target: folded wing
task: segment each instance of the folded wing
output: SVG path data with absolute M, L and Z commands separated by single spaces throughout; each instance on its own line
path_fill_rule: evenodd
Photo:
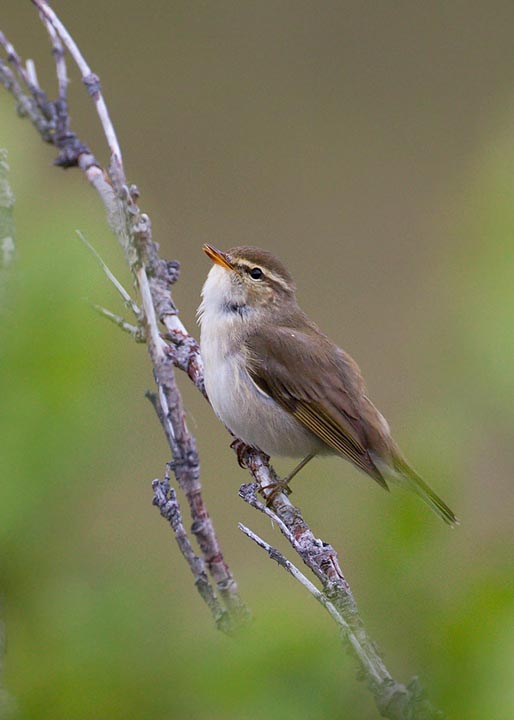
M 365 417 L 360 406 L 364 402 L 366 389 L 358 367 L 348 355 L 334 346 L 316 327 L 312 325 L 307 332 L 287 327 L 274 327 L 264 334 L 261 327 L 259 333 L 251 336 L 245 341 L 249 372 L 254 382 L 302 424 L 335 451 L 372 477 L 387 490 L 386 481 L 371 458 L 369 443 L 369 434 Z

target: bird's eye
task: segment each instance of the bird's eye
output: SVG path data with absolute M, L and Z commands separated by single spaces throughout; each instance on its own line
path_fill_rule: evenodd
M 263 271 L 258 267 L 253 267 L 249 272 L 250 276 L 252 279 L 257 280 L 261 279 L 263 275 Z

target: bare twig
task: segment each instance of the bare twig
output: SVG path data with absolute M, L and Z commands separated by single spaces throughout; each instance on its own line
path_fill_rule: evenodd
M 26 61 L 25 65 L 27 74 L 28 82 L 30 85 L 39 90 L 39 83 L 35 64 L 33 60 L 29 58 Z
M 164 337 L 169 343 L 167 347 L 167 351 L 172 359 L 174 366 L 186 373 L 200 392 L 208 399 L 205 389 L 203 370 L 203 364 L 200 352 L 200 348 L 195 338 L 188 334 L 186 330 L 182 331 L 178 329 L 166 332 Z
M 21 86 L 25 86 L 29 92 L 30 103 L 34 102 L 41 111 L 46 112 L 48 103 L 45 95 L 41 90 L 38 84 L 34 62 L 28 60 L 25 67 L 13 45 L 7 39 L 4 34 L 0 31 L 0 45 L 4 50 L 7 56 L 7 60 L 12 66 L 18 79 L 16 82 L 21 93 Z
M 112 322 L 125 332 L 132 336 L 132 337 L 136 342 L 141 343 L 147 342 L 144 333 L 144 331 L 141 327 L 135 326 L 129 323 L 121 316 L 97 304 L 92 303 L 92 308 L 99 314 Z
M 177 499 L 175 490 L 170 486 L 170 473 L 171 463 L 167 463 L 165 475 L 163 481 L 157 479 L 153 481 L 154 497 L 153 504 L 159 508 L 161 514 L 169 523 L 173 530 L 177 543 L 193 574 L 198 592 L 209 608 L 217 626 L 229 633 L 233 628 L 229 613 L 222 608 L 208 580 L 204 560 L 195 553 L 183 524 L 180 506 Z M 153 402 L 157 402 L 155 398 L 151 398 Z
M 101 92 L 99 79 L 91 70 L 71 36 L 45 0 L 31 0 L 40 12 L 51 38 L 58 77 L 59 99 L 49 103 L 38 86 L 35 70 L 25 68 L 12 46 L 0 35 L 0 40 L 17 75 L 0 61 L 0 80 L 16 99 L 20 108 L 28 115 L 44 139 L 54 144 L 60 150 L 56 163 L 64 167 L 79 166 L 98 193 L 106 209 L 109 224 L 123 249 L 141 296 L 142 314 L 137 307 L 138 322 L 143 331 L 153 367 L 157 392 L 150 395 L 173 455 L 172 470 L 186 497 L 193 520 L 192 531 L 200 547 L 201 556 L 196 556 L 185 531 L 175 491 L 169 484 L 169 471 L 163 481 L 154 481 L 154 503 L 169 522 L 181 551 L 193 573 L 201 595 L 220 627 L 228 629 L 248 612 L 239 597 L 236 583 L 224 559 L 202 497 L 196 444 L 186 425 L 182 400 L 175 381 L 174 366 L 184 370 L 204 396 L 203 367 L 198 346 L 181 322 L 171 296 L 171 289 L 178 276 L 178 264 L 166 262 L 159 257 L 157 244 L 153 241 L 150 219 L 138 208 L 139 193 L 136 187 L 128 185 L 123 168 L 121 151 Z M 365 629 L 349 585 L 341 571 L 336 553 L 332 546 L 315 537 L 298 509 L 282 493 L 272 497 L 270 487 L 277 479 L 268 457 L 235 441 L 239 462 L 250 471 L 254 482 L 241 487 L 240 496 L 253 507 L 272 518 L 306 565 L 321 583 L 321 589 L 316 588 L 295 566 L 263 540 L 245 528 L 245 532 L 263 547 L 311 592 L 336 621 L 355 657 L 382 715 L 393 720 L 426 720 L 441 717 L 424 698 L 416 679 L 406 687 L 393 679 Z M 66 100 L 66 72 L 64 48 L 70 53 L 95 104 L 111 154 L 109 168 L 103 169 L 88 148 L 70 131 Z M 115 321 L 121 319 L 101 307 L 102 314 Z M 257 497 L 257 489 L 271 506 L 263 504 Z M 161 335 L 159 321 L 166 327 L 166 334 Z M 104 270 L 112 280 L 110 272 L 101 260 Z M 208 573 L 216 585 L 211 586 Z
M 122 163 L 122 156 L 116 134 L 100 89 L 100 82 L 98 76 L 93 73 L 74 40 L 56 14 L 45 0 L 31 0 L 40 12 L 54 45 L 54 53 L 56 57 L 57 71 L 60 88 L 60 93 L 67 83 L 61 84 L 66 75 L 66 70 L 61 76 L 62 68 L 59 64 L 63 56 L 61 40 L 65 45 L 79 69 L 88 92 L 94 101 L 112 156 L 121 167 Z
M 257 482 L 242 485 L 238 494 L 250 505 L 266 515 L 275 523 L 303 561 L 322 583 L 322 591 L 318 590 L 304 575 L 279 553 L 260 538 L 258 543 L 281 565 L 306 587 L 327 610 L 340 629 L 342 636 L 358 663 L 360 671 L 359 676 L 365 680 L 373 695 L 381 715 L 392 720 L 441 720 L 444 716 L 432 707 L 416 677 L 406 686 L 394 680 L 379 653 L 375 644 L 369 636 L 360 615 L 349 585 L 341 571 L 336 552 L 331 545 L 315 537 L 304 519 L 300 509 L 292 505 L 286 495 L 281 493 L 271 500 L 269 508 L 257 498 L 257 491 L 268 497 L 277 477 L 267 458 L 247 447 L 238 453 L 241 462 L 249 468 Z M 255 534 L 241 529 L 257 543 Z
M 330 602 L 324 594 L 290 561 L 279 551 L 261 538 L 255 533 L 243 524 L 239 522 L 238 526 L 241 530 L 246 535 L 267 552 L 270 558 L 274 560 L 306 588 L 308 592 L 312 594 L 315 599 L 322 604 L 338 625 L 340 625 L 346 635 L 353 640 L 357 651 L 358 644 L 343 616 L 339 613 L 334 604 Z
M 239 456 L 242 464 L 249 469 L 256 482 L 241 486 L 239 494 L 245 501 L 274 520 L 282 532 L 305 563 L 315 574 L 323 584 L 325 591 L 329 597 L 336 596 L 342 607 L 353 613 L 357 612 L 355 602 L 349 585 L 345 579 L 339 565 L 336 551 L 328 544 L 316 538 L 305 521 L 300 510 L 292 504 L 284 493 L 280 493 L 270 500 L 269 507 L 258 500 L 256 492 L 261 492 L 265 497 L 269 496 L 278 479 L 275 472 L 269 463 L 269 459 L 248 446 Z
M 140 290 L 144 315 L 143 323 L 148 349 L 154 368 L 154 374 L 158 387 L 158 396 L 174 460 L 173 466 L 176 477 L 187 498 L 193 519 L 193 531 L 203 552 L 206 564 L 224 602 L 236 621 L 246 615 L 246 610 L 238 595 L 236 582 L 224 560 L 209 516 L 202 498 L 196 444 L 186 426 L 182 402 L 175 380 L 172 362 L 158 328 L 158 318 L 164 320 L 164 316 L 176 315 L 176 310 L 171 301 L 170 286 L 175 277 L 168 272 L 168 265 L 158 258 L 156 246 L 152 239 L 150 219 L 138 207 L 137 202 L 139 195 L 135 187 L 128 188 L 123 171 L 120 148 L 100 89 L 98 78 L 92 72 L 68 32 L 43 0 L 32 0 L 50 21 L 79 67 L 88 90 L 95 103 L 112 155 L 108 175 L 110 183 L 102 182 L 95 171 L 95 186 L 107 208 L 111 224 L 123 248 Z
M 0 80 L 20 103 L 25 103 L 33 112 L 31 118 L 43 136 L 60 150 L 56 164 L 66 167 L 79 166 L 99 195 L 106 209 L 109 224 L 121 245 L 141 295 L 142 313 L 110 272 L 97 253 L 93 251 L 105 272 L 137 316 L 140 333 L 144 334 L 151 359 L 158 392 L 159 416 L 163 424 L 173 457 L 173 469 L 177 480 L 187 499 L 193 521 L 192 530 L 199 544 L 205 565 L 226 608 L 228 620 L 218 623 L 223 630 L 247 617 L 247 611 L 239 596 L 236 582 L 225 561 L 203 499 L 199 477 L 199 464 L 195 441 L 187 429 L 182 402 L 175 380 L 173 358 L 157 327 L 160 319 L 171 332 L 186 330 L 176 317 L 177 311 L 171 300 L 170 288 L 177 276 L 177 266 L 160 259 L 152 237 L 150 220 L 138 207 L 139 194 L 135 186 L 129 186 L 124 175 L 121 152 L 100 88 L 98 77 L 94 75 L 71 36 L 45 0 L 32 0 L 41 14 L 51 39 L 58 78 L 59 96 L 55 102 L 48 102 L 34 82 L 35 72 L 27 73 L 13 46 L 5 41 L 9 60 L 15 63 L 20 83 L 11 75 L 0 72 Z M 86 145 L 70 130 L 66 99 L 66 70 L 64 48 L 68 51 L 78 66 L 88 91 L 94 102 L 111 152 L 111 160 L 108 169 L 102 168 Z M 48 124 L 41 127 L 40 114 L 52 121 L 48 132 Z M 102 310 L 102 314 L 116 320 L 114 313 Z M 202 596 L 207 603 L 208 595 L 202 592 Z
M 128 292 L 118 280 L 109 268 L 101 256 L 85 237 L 81 231 L 76 231 L 77 235 L 81 241 L 86 247 L 97 261 L 105 274 L 123 299 L 125 306 L 131 310 L 137 320 L 141 323 L 143 316 L 142 312 L 137 304 L 132 298 Z
M 306 588 L 309 593 L 322 605 L 340 628 L 344 640 L 349 643 L 362 665 L 367 667 L 366 675 L 377 685 L 384 683 L 390 684 L 392 689 L 395 685 L 393 680 L 388 674 L 383 672 L 383 668 L 370 661 L 369 657 L 359 638 L 334 603 L 330 601 L 325 593 L 321 591 L 292 563 L 279 551 L 261 538 L 240 522 L 239 527 L 246 535 L 267 552 L 270 558 L 274 560 Z M 289 533 L 287 528 L 278 517 L 271 511 L 266 513 L 276 522 L 280 525 L 287 537 Z
M 0 58 L 0 82 L 7 90 L 11 92 L 17 102 L 17 111 L 20 116 L 28 116 L 40 134 L 43 140 L 50 143 L 54 126 L 53 121 L 44 114 L 34 97 L 25 93 L 20 85 L 11 69 Z M 2 36 L 0 33 L 0 47 L 2 44 Z

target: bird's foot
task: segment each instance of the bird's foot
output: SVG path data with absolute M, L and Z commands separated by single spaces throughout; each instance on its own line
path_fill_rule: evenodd
M 269 507 L 279 494 L 283 493 L 284 495 L 288 496 L 293 492 L 288 484 L 289 480 L 289 476 L 283 479 L 279 478 L 274 482 L 259 488 L 259 493 L 263 495 L 266 501 L 266 506 Z
M 235 452 L 237 457 L 238 463 L 241 468 L 246 469 L 247 467 L 244 461 L 244 456 L 250 446 L 245 443 L 240 438 L 235 438 L 230 446 Z

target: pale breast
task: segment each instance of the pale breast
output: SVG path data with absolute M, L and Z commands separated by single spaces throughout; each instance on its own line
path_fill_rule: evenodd
M 294 457 L 303 457 L 310 453 L 327 451 L 328 447 L 312 433 L 306 429 L 291 415 L 280 407 L 276 402 L 257 387 L 246 371 L 244 357 L 240 343 L 224 342 L 222 338 L 235 335 L 221 329 L 218 323 L 210 323 L 205 317 L 202 323 L 201 348 L 204 365 L 206 391 L 213 409 L 225 425 L 238 437 L 248 444 L 259 448 L 267 454 Z

